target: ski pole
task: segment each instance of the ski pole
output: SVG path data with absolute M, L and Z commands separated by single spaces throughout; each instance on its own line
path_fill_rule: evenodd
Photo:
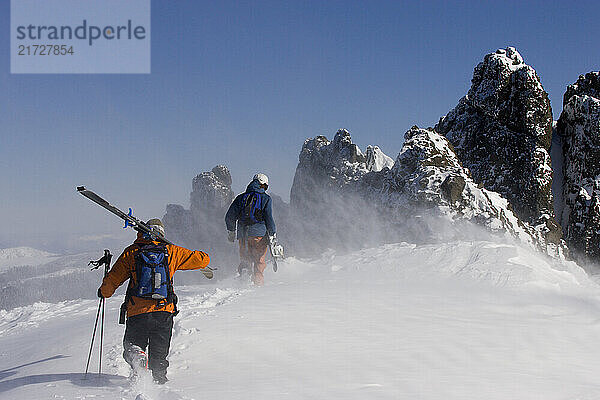
M 105 309 L 105 299 L 103 298 L 101 299 L 102 305 L 101 322 L 100 339 L 99 360 L 99 367 L 98 374 L 101 375 L 102 360 L 103 344 L 104 331 Z
M 90 362 L 94 344 L 100 312 L 102 311 L 100 334 L 99 364 L 99 375 L 101 374 L 102 356 L 104 330 L 105 310 L 105 299 L 101 298 L 99 302 L 93 333 L 84 376 L 87 377 Z M 91 261 L 87 264 L 95 266 L 91 270 L 97 269 L 100 265 L 104 265 L 105 268 L 104 273 L 105 278 L 108 274 L 112 255 L 108 249 L 105 249 L 103 257 L 96 261 Z
M 98 321 L 98 319 L 100 314 L 100 310 L 102 303 L 102 299 L 100 299 L 97 313 L 92 336 L 90 348 L 86 365 L 86 368 L 84 377 L 87 377 L 88 370 L 92 352 Z
M 102 305 L 101 328 L 100 335 L 100 339 L 99 362 L 99 376 L 101 373 L 102 360 L 103 346 L 104 329 L 105 313 L 105 298 L 101 298 Z M 112 255 L 108 249 L 105 249 L 103 258 L 104 262 L 104 279 L 108 274 L 112 257 Z

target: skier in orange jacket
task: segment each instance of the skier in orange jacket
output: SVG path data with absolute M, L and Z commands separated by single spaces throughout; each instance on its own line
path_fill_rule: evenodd
M 132 366 L 134 375 L 140 367 L 151 369 L 155 383 L 164 384 L 167 380 L 166 374 L 169 363 L 166 359 L 169 352 L 174 316 L 177 312 L 176 306 L 177 300 L 172 287 L 173 274 L 178 270 L 192 270 L 206 268 L 209 263 L 209 256 L 205 252 L 188 250 L 182 247 L 153 240 L 145 234 L 139 233 L 134 243 L 126 248 L 115 263 L 98 290 L 98 296 L 107 298 L 112 296 L 117 288 L 129 279 L 128 291 L 123 306 L 126 307 L 127 321 L 123 343 L 125 360 Z M 150 269 L 145 267 L 148 257 L 159 255 L 162 264 L 156 264 L 156 272 L 163 265 L 164 275 L 161 282 L 160 275 L 156 275 L 154 268 L 151 274 L 144 272 Z M 145 293 L 150 285 L 139 287 L 147 276 L 154 283 L 155 276 L 158 276 L 157 293 Z M 146 224 L 164 235 L 164 227 L 160 219 L 151 219 Z M 146 357 L 146 349 L 148 349 L 148 357 Z M 163 295 L 158 291 L 163 290 Z

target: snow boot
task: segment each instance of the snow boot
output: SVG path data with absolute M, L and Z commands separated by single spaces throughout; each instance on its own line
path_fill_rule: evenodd
M 138 348 L 136 352 L 132 355 L 132 364 L 134 369 L 139 370 L 147 370 L 148 368 L 148 358 L 145 352 L 140 348 Z
M 169 381 L 166 375 L 166 369 L 165 371 L 161 371 L 153 370 L 152 373 L 153 379 L 156 384 L 161 385 L 162 385 Z
M 124 353 L 124 357 L 127 362 L 132 368 L 134 375 L 138 375 L 142 371 L 146 371 L 148 368 L 148 359 L 147 355 L 141 347 L 135 345 L 131 345 Z

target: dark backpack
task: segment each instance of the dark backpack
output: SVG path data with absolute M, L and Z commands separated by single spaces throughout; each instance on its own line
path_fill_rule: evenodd
M 243 195 L 242 200 L 242 204 L 243 208 L 242 211 L 241 220 L 244 225 L 249 225 L 264 222 L 263 211 L 264 195 L 258 192 L 248 192 Z
M 133 289 L 133 295 L 139 297 L 160 300 L 167 299 L 169 292 L 169 283 L 171 279 L 168 268 L 168 254 L 166 246 L 154 245 L 147 245 L 140 248 L 135 257 L 137 285 Z
M 125 323 L 126 306 L 128 302 L 134 304 L 133 296 L 138 297 L 157 300 L 159 303 L 163 302 L 166 304 L 172 303 L 175 305 L 174 314 L 178 314 L 177 307 L 177 297 L 174 292 L 173 287 L 173 280 L 170 274 L 168 263 L 168 253 L 166 245 L 147 244 L 140 247 L 135 255 L 135 271 L 136 281 L 134 286 L 132 279 L 126 294 L 125 300 L 121 308 L 120 324 Z

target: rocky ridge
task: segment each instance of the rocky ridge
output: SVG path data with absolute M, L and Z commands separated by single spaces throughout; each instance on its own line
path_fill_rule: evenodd
M 439 214 L 448 216 L 454 219 L 470 220 L 486 227 L 493 231 L 504 231 L 532 244 L 531 234 L 509 208 L 507 200 L 498 194 L 478 186 L 473 180 L 468 170 L 462 166 L 452 146 L 446 138 L 431 130 L 415 127 L 406 132 L 404 144 L 392 169 L 384 177 L 383 188 L 379 196 L 382 207 L 394 210 L 401 215 L 417 208 L 427 208 Z
M 233 198 L 234 194 L 231 188 L 232 180 L 230 172 L 226 166 L 217 165 L 211 171 L 199 173 L 192 181 L 192 191 L 190 195 L 190 209 L 185 209 L 182 205 L 174 204 L 168 204 L 163 219 L 167 236 L 173 241 L 190 248 L 197 249 L 211 249 L 213 254 L 229 254 L 226 247 L 226 234 L 224 228 L 224 216 Z
M 343 133 L 345 146 L 352 152 L 333 152 L 324 146 L 312 147 L 313 139 L 307 140 L 310 157 L 306 157 L 307 145 L 303 149 L 297 170 L 306 176 L 317 176 L 323 187 L 328 187 L 328 191 L 311 191 L 312 187 L 295 187 L 297 201 L 302 201 L 301 207 L 292 202 L 292 209 L 299 213 L 304 213 L 303 209 L 314 210 L 325 210 L 325 214 L 312 212 L 314 223 L 321 229 L 340 229 L 351 224 L 351 219 L 366 220 L 354 215 L 375 210 L 386 218 L 377 220 L 378 224 L 400 227 L 416 214 L 439 216 L 455 221 L 470 221 L 485 227 L 490 231 L 517 238 L 523 242 L 542 249 L 547 253 L 558 256 L 562 255 L 562 247 L 547 242 L 539 231 L 519 219 L 512 210 L 508 201 L 500 194 L 486 189 L 474 181 L 469 170 L 462 165 L 452 145 L 447 138 L 430 129 L 421 129 L 415 126 L 406 132 L 404 144 L 392 167 L 386 166 L 378 171 L 369 171 L 364 166 L 362 157 L 347 157 L 361 153 L 346 130 L 337 132 L 336 137 Z M 322 160 L 327 160 L 326 165 L 330 167 L 324 175 Z M 334 172 L 343 174 L 350 170 L 352 175 L 336 176 Z M 343 210 L 338 205 L 336 199 L 344 205 Z M 297 196 L 310 191 L 310 196 Z M 368 229 L 361 222 L 361 229 Z M 323 137 L 319 142 L 327 143 Z M 369 216 L 368 221 L 376 217 Z M 344 226 L 344 219 L 349 220 Z
M 568 86 L 563 101 L 563 110 L 559 119 L 556 130 L 562 142 L 563 156 L 562 164 L 564 177 L 562 213 L 559 217 L 565 233 L 565 238 L 575 257 L 581 260 L 590 259 L 600 263 L 600 72 L 591 72 L 578 78 L 576 83 Z
M 393 160 L 382 152 L 377 146 L 368 146 L 365 154 L 352 141 L 350 133 L 345 129 L 339 129 L 334 136 L 333 140 L 329 141 L 325 136 L 319 136 L 306 140 L 299 155 L 299 161 L 294 178 L 290 196 L 291 205 L 298 210 L 310 205 L 311 209 L 326 199 L 330 193 L 349 192 L 355 191 L 364 176 L 370 172 L 378 172 L 393 165 Z
M 448 138 L 453 145 L 462 164 L 469 169 L 475 182 L 482 185 L 487 189 L 498 193 L 508 200 L 516 215 L 524 222 L 538 231 L 541 247 L 545 247 L 546 243 L 559 244 L 561 236 L 560 226 L 555 221 L 552 192 L 552 167 L 549 153 L 552 135 L 552 113 L 548 96 L 541 84 L 538 75 L 532 67 L 524 63 L 521 55 L 512 46 L 487 55 L 474 71 L 471 88 L 455 108 L 439 121 L 434 130 Z
M 559 164 L 564 173 L 564 183 L 555 217 L 552 190 L 553 171 L 549 153 L 553 129 L 552 113 L 548 97 L 537 74 L 514 48 L 508 47 L 487 55 L 474 71 L 471 88 L 454 109 L 441 119 L 433 129 L 411 128 L 405 135 L 405 142 L 395 161 L 375 146 L 368 146 L 365 153 L 355 144 L 346 128 L 338 130 L 331 141 L 324 136 L 307 139 L 301 150 L 292 188 L 289 206 L 278 198 L 278 226 L 292 238 L 303 237 L 320 243 L 329 237 L 323 228 L 330 229 L 341 243 L 349 243 L 351 231 L 367 236 L 374 234 L 366 228 L 365 220 L 388 223 L 410 217 L 418 209 L 456 221 L 472 221 L 494 232 L 505 233 L 554 256 L 564 256 L 565 248 L 559 223 L 564 227 L 567 244 L 578 253 L 600 259 L 600 72 L 589 73 L 567 88 L 563 112 L 555 130 L 562 140 L 564 156 Z M 167 229 L 182 238 L 205 243 L 208 239 L 198 232 L 198 226 L 214 226 L 213 237 L 222 230 L 222 217 L 233 197 L 230 172 L 221 166 L 194 178 L 189 211 L 178 205 L 169 205 L 165 216 Z
M 292 209 L 300 213 L 330 204 L 336 195 L 343 197 L 358 193 L 390 216 L 400 219 L 416 207 L 426 208 L 456 220 L 471 220 L 496 232 L 505 232 L 552 255 L 564 255 L 561 229 L 555 220 L 552 192 L 552 170 L 549 152 L 552 135 L 552 115 L 549 100 L 534 69 L 523 62 L 521 55 L 510 46 L 487 55 L 474 71 L 471 88 L 455 108 L 442 118 L 432 131 L 414 127 L 406 133 L 404 146 L 392 167 L 389 161 L 377 168 L 368 168 L 364 154 L 352 141 L 348 130 L 339 130 L 331 142 L 324 136 L 308 139 L 302 148 L 292 190 Z M 380 154 L 379 159 L 390 158 Z

